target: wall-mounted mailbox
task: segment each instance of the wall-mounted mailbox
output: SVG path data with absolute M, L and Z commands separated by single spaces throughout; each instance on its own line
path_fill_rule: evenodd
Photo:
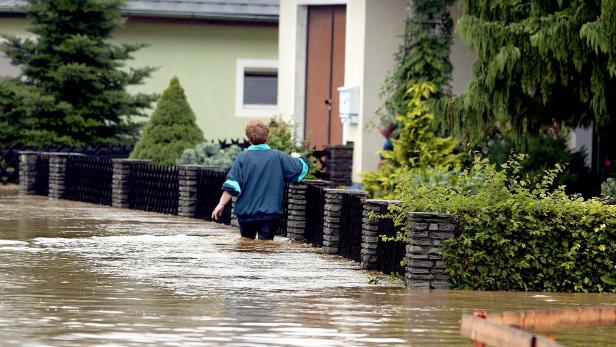
M 339 114 L 340 118 L 343 123 L 356 124 L 359 122 L 359 87 L 351 87 L 343 86 L 338 88 L 339 96 Z

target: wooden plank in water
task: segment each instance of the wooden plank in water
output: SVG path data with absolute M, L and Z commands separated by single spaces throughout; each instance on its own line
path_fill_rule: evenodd
M 616 307 L 612 306 L 604 307 L 591 307 L 571 309 L 539 310 L 515 312 L 511 312 L 493 313 L 487 314 L 486 319 L 493 322 L 505 325 L 517 327 L 525 330 L 546 331 L 576 327 L 586 327 L 593 326 L 612 325 L 616 324 Z
M 494 321 L 469 315 L 463 315 L 460 331 L 462 335 L 470 338 L 474 340 L 482 342 L 492 346 L 507 347 L 562 347 L 561 345 L 540 335 L 536 335 L 519 329 L 500 324 Z

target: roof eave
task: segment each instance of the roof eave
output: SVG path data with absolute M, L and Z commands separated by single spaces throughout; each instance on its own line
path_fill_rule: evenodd
M 227 14 L 203 14 L 188 12 L 176 12 L 172 13 L 153 11 L 145 11 L 141 10 L 135 11 L 127 10 L 123 10 L 121 15 L 128 17 L 143 17 L 171 19 L 194 19 L 217 20 L 244 21 L 256 22 L 277 23 L 278 21 L 278 16 L 274 15 L 249 15 Z
M 123 9 L 121 12 L 124 17 L 141 17 L 179 19 L 198 19 L 213 20 L 246 21 L 253 22 L 276 23 L 278 22 L 278 15 L 250 15 L 228 14 L 203 14 L 191 12 L 165 12 L 155 11 L 133 10 Z M 24 15 L 27 13 L 23 7 L 4 7 L 0 9 L 0 15 L 5 14 L 9 14 L 13 15 L 17 14 Z

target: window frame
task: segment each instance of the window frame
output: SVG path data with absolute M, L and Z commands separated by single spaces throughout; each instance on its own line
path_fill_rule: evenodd
M 235 107 L 235 113 L 237 117 L 272 117 L 278 115 L 278 103 L 274 105 L 244 104 L 244 80 L 245 72 L 275 72 L 278 80 L 278 60 L 252 59 L 238 59 L 236 63 L 236 84 Z

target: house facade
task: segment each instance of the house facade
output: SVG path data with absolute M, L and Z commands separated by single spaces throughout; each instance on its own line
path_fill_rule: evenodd
M 279 114 L 277 104 L 278 0 L 246 0 L 227 2 L 212 0 L 140 0 L 126 2 L 123 11 L 126 21 L 124 27 L 114 33 L 113 41 L 120 43 L 131 43 L 142 42 L 149 45 L 134 54 L 134 60 L 127 62 L 128 66 L 153 66 L 158 68 L 144 84 L 132 87 L 131 92 L 162 93 L 173 76 L 177 76 L 185 90 L 188 100 L 207 139 L 242 138 L 246 121 L 252 119 L 267 119 Z M 29 23 L 20 9 L 21 1 L 0 1 L 0 33 L 22 36 L 33 35 L 27 31 Z M 0 76 L 16 75 L 20 70 L 10 64 L 6 57 L 0 57 Z
M 279 108 L 281 115 L 297 124 L 298 132 L 318 148 L 328 144 L 354 143 L 353 179 L 359 182 L 361 172 L 376 170 L 379 160 L 378 151 L 383 148 L 384 139 L 376 130 L 379 118 L 376 113 L 381 104 L 379 93 L 385 78 L 394 65 L 394 55 L 401 44 L 408 4 L 408 0 L 282 0 L 280 4 L 279 35 Z M 454 67 L 452 78 L 452 92 L 461 94 L 470 79 L 475 54 L 456 36 L 450 57 Z M 450 10 L 455 21 L 461 16 L 461 10 L 457 5 Z

